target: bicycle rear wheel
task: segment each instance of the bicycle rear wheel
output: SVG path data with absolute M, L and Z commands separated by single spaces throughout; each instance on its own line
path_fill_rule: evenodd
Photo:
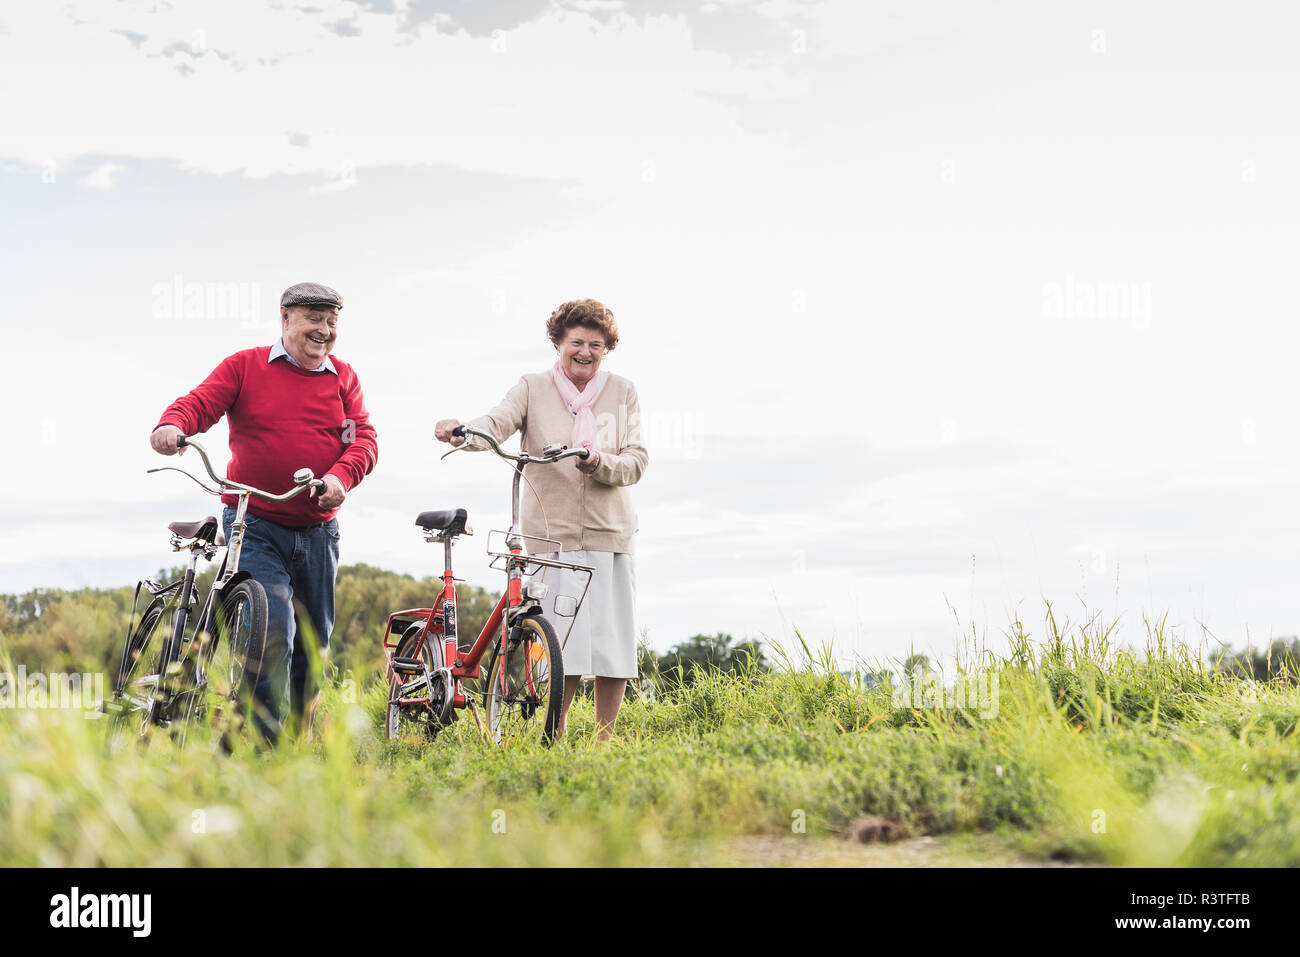
M 432 677 L 434 685 L 433 689 L 419 688 L 404 694 L 402 688 L 420 679 L 422 675 L 402 674 L 390 669 L 390 688 L 385 721 L 385 737 L 390 740 L 413 737 L 419 740 L 431 739 L 457 716 L 450 700 L 454 690 L 445 672 L 440 638 L 423 638 L 424 622 L 416 622 L 407 628 L 395 649 L 394 657 L 421 661 Z M 402 697 L 430 697 L 429 705 L 400 704 Z
M 140 621 L 126 642 L 115 681 L 113 702 L 109 708 L 108 739 L 110 751 L 116 749 L 128 736 L 143 737 L 159 705 L 158 664 L 167 631 L 165 624 L 168 601 L 156 598 L 146 609 Z
M 553 626 L 545 617 L 538 614 L 519 619 L 512 628 L 503 648 L 501 641 L 495 643 L 489 664 L 484 703 L 489 733 L 497 744 L 532 741 L 550 744 L 554 739 L 563 703 L 564 673 L 560 645 Z

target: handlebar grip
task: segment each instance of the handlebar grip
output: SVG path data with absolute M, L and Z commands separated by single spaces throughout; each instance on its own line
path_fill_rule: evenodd
M 465 433 L 464 432 L 464 424 L 456 426 L 451 433 L 453 437 L 463 437 Z
M 184 435 L 178 435 L 176 441 L 176 446 L 178 449 L 184 447 L 188 444 L 188 438 Z

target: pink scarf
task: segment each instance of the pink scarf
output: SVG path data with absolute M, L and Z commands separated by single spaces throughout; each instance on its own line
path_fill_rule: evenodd
M 552 370 L 552 378 L 561 398 L 570 412 L 575 415 L 575 421 L 571 435 L 571 448 L 594 448 L 597 436 L 596 423 L 592 407 L 610 375 L 607 371 L 602 371 L 592 378 L 580 392 L 575 385 L 564 373 L 558 359 Z

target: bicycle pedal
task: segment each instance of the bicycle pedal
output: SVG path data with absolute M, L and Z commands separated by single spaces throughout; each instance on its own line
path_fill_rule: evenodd
M 400 696 L 404 698 L 410 698 L 414 696 L 416 692 L 425 690 L 428 685 L 428 681 L 424 677 L 420 677 L 400 686 L 399 691 Z
M 399 674 L 410 675 L 422 675 L 425 670 L 423 662 L 417 659 L 413 659 L 394 656 L 390 661 L 393 671 Z

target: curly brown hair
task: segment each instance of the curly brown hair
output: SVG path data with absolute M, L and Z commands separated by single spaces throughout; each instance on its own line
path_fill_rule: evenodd
M 568 330 L 579 326 L 597 331 L 605 338 L 605 351 L 613 351 L 619 341 L 619 334 L 613 311 L 595 299 L 581 299 L 564 303 L 555 309 L 547 321 L 547 334 L 552 344 L 557 346 Z

